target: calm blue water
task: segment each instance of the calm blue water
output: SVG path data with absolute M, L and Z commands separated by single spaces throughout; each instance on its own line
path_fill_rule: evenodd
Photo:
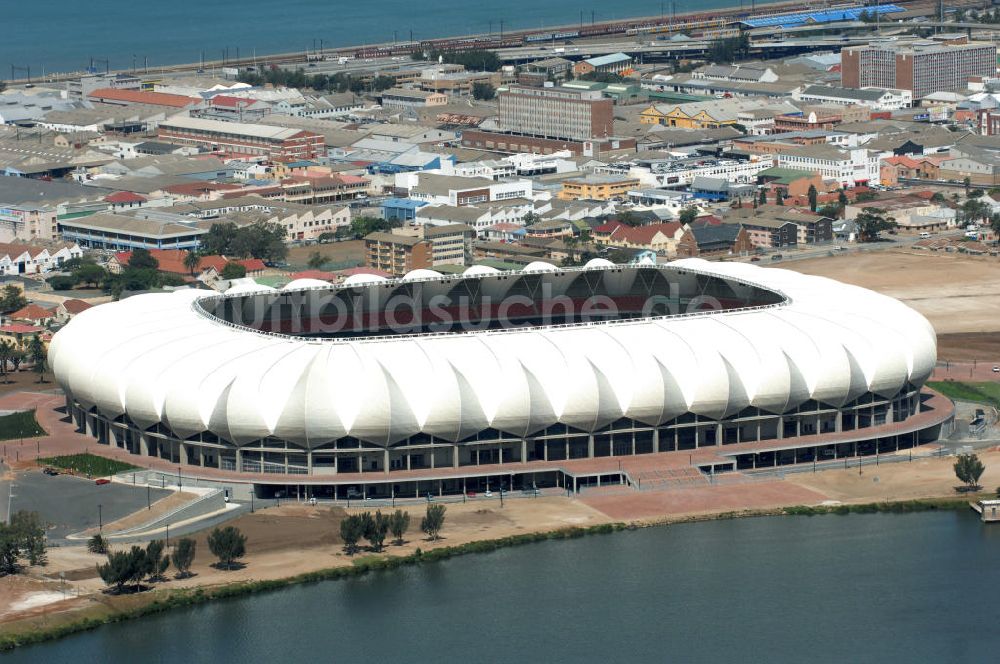
M 0 4 L 0 78 L 11 78 L 11 64 L 31 67 L 33 77 L 44 71 L 79 71 L 90 65 L 90 58 L 109 59 L 112 70 L 132 68 L 134 54 L 140 67 L 147 56 L 150 65 L 198 62 L 203 50 L 207 59 L 220 59 L 225 47 L 233 58 L 239 46 L 241 56 L 309 49 L 322 38 L 326 47 L 392 41 L 396 30 L 398 40 L 419 39 L 490 31 L 499 31 L 501 19 L 505 30 L 578 23 L 582 13 L 588 23 L 593 9 L 597 21 L 661 13 L 661 5 L 668 13 L 672 3 L 655 0 L 619 0 L 612 3 L 566 0 L 506 0 L 502 2 L 459 2 L 455 0 L 377 0 L 370 2 L 339 0 L 217 0 L 210 2 L 191 0 L 140 2 L 133 0 L 50 0 L 40 3 L 6 0 Z M 676 12 L 738 5 L 740 0 L 678 0 Z
M 179 662 L 456 662 L 461 664 L 503 662 L 765 662 L 996 663 L 1000 647 L 995 615 L 1000 576 L 1000 526 L 984 527 L 971 514 L 961 513 L 764 518 L 689 524 L 526 546 L 343 581 L 320 583 L 109 626 L 0 657 L 4 663 Z

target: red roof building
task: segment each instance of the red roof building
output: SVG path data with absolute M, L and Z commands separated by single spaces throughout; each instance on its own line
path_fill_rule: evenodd
M 202 100 L 181 95 L 123 89 L 101 88 L 88 93 L 88 98 L 92 101 L 119 105 L 142 104 L 160 106 L 179 109 L 187 108 L 200 104 Z
M 51 320 L 55 317 L 55 312 L 30 302 L 28 305 L 10 314 L 9 318 L 14 321 L 24 321 L 36 324 L 43 324 Z
M 193 272 L 185 266 L 184 261 L 188 253 L 186 250 L 168 250 L 150 249 L 150 254 L 158 263 L 159 271 L 188 276 Z M 244 266 L 249 274 L 261 273 L 266 267 L 263 261 L 255 258 L 243 259 L 230 259 L 223 256 L 201 256 L 198 267 L 194 271 L 195 275 L 213 267 L 219 274 L 228 262 L 234 262 Z M 119 266 L 126 266 L 131 258 L 131 252 L 117 252 L 114 257 Z

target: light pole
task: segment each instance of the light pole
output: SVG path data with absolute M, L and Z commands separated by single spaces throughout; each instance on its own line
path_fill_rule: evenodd
M 103 532 L 103 523 L 102 508 L 102 504 L 99 504 L 99 532 Z

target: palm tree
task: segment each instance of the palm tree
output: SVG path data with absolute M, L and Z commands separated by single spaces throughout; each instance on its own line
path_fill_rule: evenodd
M 0 340 L 0 377 L 5 384 L 7 381 L 7 364 L 14 352 L 15 348 L 14 344 L 9 339 Z
M 183 260 L 183 264 L 189 271 L 189 273 L 193 276 L 196 269 L 199 267 L 201 260 L 197 253 L 193 251 L 188 251 Z

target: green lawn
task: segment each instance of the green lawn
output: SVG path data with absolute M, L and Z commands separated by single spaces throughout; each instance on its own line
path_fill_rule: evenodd
M 928 381 L 927 386 L 953 399 L 985 403 L 1000 408 L 1000 383 L 986 382 L 940 381 Z
M 18 412 L 0 416 L 0 440 L 13 440 L 38 436 L 46 435 L 46 433 L 38 423 L 35 418 L 35 410 Z
M 50 466 L 74 471 L 81 474 L 99 477 L 112 475 L 137 468 L 138 467 L 123 462 L 90 454 L 77 454 L 37 459 L 40 465 Z

